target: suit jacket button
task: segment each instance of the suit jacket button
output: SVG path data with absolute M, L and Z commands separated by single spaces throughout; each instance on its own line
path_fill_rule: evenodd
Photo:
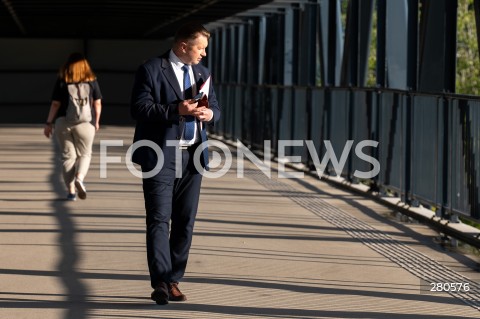
M 179 140 L 180 138 L 180 136 L 176 136 L 176 139 Z

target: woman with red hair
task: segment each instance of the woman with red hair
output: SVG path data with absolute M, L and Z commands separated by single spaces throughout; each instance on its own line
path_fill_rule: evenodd
M 99 128 L 99 124 L 101 112 L 101 92 L 95 75 L 85 57 L 80 53 L 73 53 L 68 58 L 65 64 L 60 68 L 57 80 L 53 91 L 50 109 L 44 129 L 44 135 L 49 139 L 54 133 L 60 146 L 63 167 L 63 177 L 68 191 L 67 200 L 76 200 L 77 194 L 80 199 L 86 199 L 87 194 L 84 182 L 83 182 L 90 166 L 92 149 L 95 133 Z

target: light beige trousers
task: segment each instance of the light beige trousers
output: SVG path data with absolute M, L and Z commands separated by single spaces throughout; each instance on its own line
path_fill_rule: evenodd
M 63 175 L 64 181 L 68 189 L 74 185 L 75 176 L 78 174 L 84 176 L 86 176 L 90 166 L 92 149 L 95 133 L 95 127 L 89 122 L 82 123 L 73 125 L 67 122 L 64 117 L 59 117 L 55 122 L 55 134 L 60 147 L 63 166 Z

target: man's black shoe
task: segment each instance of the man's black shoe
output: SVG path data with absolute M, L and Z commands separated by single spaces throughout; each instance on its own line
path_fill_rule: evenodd
M 169 296 L 168 290 L 168 286 L 166 283 L 162 282 L 155 288 L 151 295 L 151 299 L 157 303 L 159 305 L 164 305 L 168 304 Z

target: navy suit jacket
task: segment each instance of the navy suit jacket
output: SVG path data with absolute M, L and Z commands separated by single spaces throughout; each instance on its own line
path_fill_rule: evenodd
M 175 167 L 175 152 L 178 147 L 172 146 L 167 146 L 167 141 L 179 141 L 183 131 L 184 125 L 183 117 L 178 114 L 178 104 L 183 98 L 183 94 L 169 59 L 169 50 L 161 56 L 149 60 L 139 67 L 136 73 L 131 100 L 131 115 L 136 121 L 136 127 L 134 137 L 134 143 L 141 140 L 147 140 L 152 141 L 158 145 L 164 154 L 164 167 L 172 169 Z M 132 161 L 149 170 L 153 169 L 157 163 L 157 157 L 155 151 L 149 147 L 140 147 L 132 154 Z M 203 122 L 200 134 L 202 143 L 207 140 L 206 124 L 211 125 L 220 118 L 220 109 L 215 94 L 212 83 L 210 83 L 210 89 L 208 95 L 209 108 L 213 111 L 213 119 L 209 122 Z M 211 76 L 209 70 L 201 64 L 192 65 L 197 89 Z M 208 170 L 208 149 L 205 148 L 201 157 L 202 166 Z

